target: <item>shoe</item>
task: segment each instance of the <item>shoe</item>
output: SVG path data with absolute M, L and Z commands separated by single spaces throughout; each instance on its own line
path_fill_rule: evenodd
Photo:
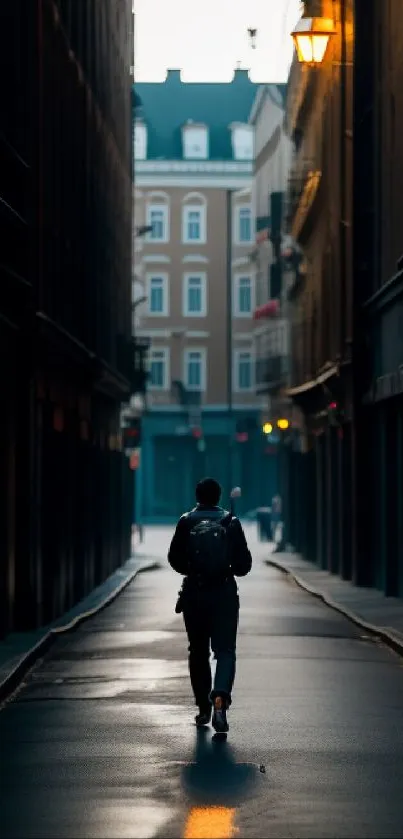
M 199 728 L 209 725 L 211 719 L 212 709 L 210 705 L 208 708 L 202 709 L 200 707 L 199 714 L 196 715 L 195 720 L 196 726 Z
M 225 702 L 222 697 L 216 697 L 214 701 L 214 706 L 212 723 L 213 727 L 217 733 L 224 733 L 228 732 L 229 728 L 226 713 L 226 707 Z

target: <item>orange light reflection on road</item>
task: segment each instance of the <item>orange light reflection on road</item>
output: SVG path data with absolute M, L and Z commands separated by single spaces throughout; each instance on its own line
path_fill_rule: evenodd
M 234 824 L 235 808 L 214 807 L 196 808 L 191 808 L 187 821 L 185 830 L 184 839 L 232 839 L 236 831 Z

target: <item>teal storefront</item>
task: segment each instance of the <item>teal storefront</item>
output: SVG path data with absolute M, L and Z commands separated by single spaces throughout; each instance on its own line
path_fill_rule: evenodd
M 242 516 L 259 506 L 266 506 L 278 488 L 277 479 L 278 462 L 276 453 L 270 448 L 259 426 L 248 434 L 247 442 L 238 442 L 236 438 L 236 424 L 241 414 L 235 412 L 230 416 L 227 411 L 203 412 L 202 424 L 203 432 L 203 443 L 186 430 L 186 415 L 179 411 L 153 411 L 143 417 L 141 462 L 136 475 L 136 520 L 148 524 L 171 523 L 194 504 L 194 488 L 199 479 L 207 475 L 215 477 L 223 487 L 223 505 L 228 504 L 229 489 L 238 484 L 242 489 L 242 496 L 237 503 L 237 510 Z

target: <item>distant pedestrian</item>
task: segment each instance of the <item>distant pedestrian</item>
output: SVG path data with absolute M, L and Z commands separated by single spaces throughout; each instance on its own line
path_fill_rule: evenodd
M 281 523 L 282 517 L 282 504 L 280 495 L 275 495 L 272 500 L 271 513 L 271 531 L 272 541 L 275 542 L 277 541 L 276 537 L 278 533 L 278 528 Z
M 189 665 L 190 677 L 196 704 L 199 709 L 195 724 L 200 727 L 209 724 L 213 712 L 212 724 L 217 732 L 228 732 L 227 710 L 231 704 L 236 662 L 236 642 L 239 613 L 239 599 L 235 576 L 245 576 L 251 570 L 252 559 L 241 524 L 233 514 L 220 507 L 221 487 L 214 478 L 205 478 L 196 485 L 196 507 L 181 517 L 178 523 L 169 549 L 168 560 L 173 569 L 185 577 L 176 608 L 177 613 L 182 611 L 189 642 Z M 210 664 L 210 644 L 217 662 L 213 686 Z M 240 495 L 237 487 L 233 495 Z

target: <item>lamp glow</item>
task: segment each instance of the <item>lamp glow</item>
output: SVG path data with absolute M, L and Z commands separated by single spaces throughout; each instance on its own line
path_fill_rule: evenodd
M 334 25 L 331 19 L 319 17 L 310 18 L 302 16 L 295 29 L 291 34 L 293 38 L 297 53 L 298 61 L 303 64 L 313 65 L 317 65 L 323 62 L 327 48 L 330 39 L 335 33 Z

